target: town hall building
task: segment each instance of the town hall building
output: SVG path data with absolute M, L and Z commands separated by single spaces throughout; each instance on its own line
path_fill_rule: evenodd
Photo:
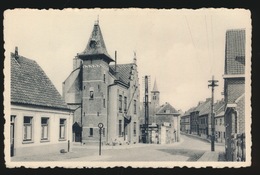
M 137 143 L 139 134 L 139 118 L 140 114 L 139 89 L 139 82 L 136 59 L 136 55 L 134 53 L 133 61 L 132 63 L 124 64 L 117 64 L 116 51 L 115 54 L 115 60 L 108 54 L 98 21 L 95 24 L 86 47 L 82 53 L 77 54 L 73 61 L 73 70 L 66 80 L 63 83 L 63 96 L 70 109 L 74 110 L 73 133 L 73 141 L 78 142 L 82 142 L 82 144 L 96 144 L 99 142 L 100 132 L 101 130 L 103 144 L 124 144 Z M 99 129 L 98 124 L 100 123 L 104 124 L 102 130 Z M 115 64 L 110 64 L 111 62 L 115 62 Z

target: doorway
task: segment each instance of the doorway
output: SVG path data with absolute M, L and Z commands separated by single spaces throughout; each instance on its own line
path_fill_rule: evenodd
M 14 146 L 15 142 L 15 116 L 13 115 L 11 115 L 10 126 L 10 155 L 12 158 L 15 154 L 14 149 L 15 144 Z

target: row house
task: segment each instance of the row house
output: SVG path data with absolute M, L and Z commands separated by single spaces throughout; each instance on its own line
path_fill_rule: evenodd
M 72 139 L 72 112 L 67 105 L 57 90 L 43 70 L 35 61 L 22 56 L 18 54 L 18 48 L 16 48 L 15 53 L 11 53 L 11 93 L 10 128 L 10 139 L 10 156 L 20 156 L 53 153 L 58 153 L 62 148 L 66 151 L 70 151 L 70 143 Z M 5 117 L 8 121 L 8 116 Z
M 211 98 L 207 98 L 206 101 L 200 101 L 196 107 L 191 108 L 187 111 L 186 111 L 182 117 L 181 123 L 182 131 L 183 132 L 190 134 L 197 135 L 205 139 L 210 139 L 212 131 L 212 127 L 211 122 L 212 124 L 211 111 Z M 214 113 L 220 114 L 221 109 L 223 110 L 224 101 L 223 100 L 215 102 L 214 105 Z M 187 119 L 189 119 L 189 122 L 187 122 Z M 187 128 L 189 129 L 191 130 L 187 130 Z
M 216 108 L 215 113 L 215 138 L 216 142 L 220 143 L 224 143 L 225 141 L 226 134 L 225 131 L 225 127 L 224 114 L 224 110 L 225 104 L 224 100 L 220 100 L 222 101 L 217 102 L 217 107 L 214 108 Z
M 184 133 L 191 134 L 190 125 L 190 114 L 193 110 L 194 112 L 195 107 L 194 107 L 192 108 L 191 108 L 182 115 L 181 114 L 180 127 L 180 131 Z
M 223 76 L 224 80 L 224 97 L 226 105 L 224 114 L 226 129 L 225 147 L 226 151 L 226 159 L 229 161 L 245 161 L 245 125 L 245 66 L 246 62 L 245 55 L 245 41 L 246 33 L 245 29 L 236 29 L 234 30 L 228 30 L 226 33 L 225 58 L 225 71 Z
M 73 61 L 73 70 L 66 80 L 63 83 L 63 96 L 66 102 L 71 109 L 75 110 L 73 125 L 73 141 L 88 145 L 91 144 L 97 144 L 99 141 L 99 132 L 102 133 L 102 144 L 112 144 L 117 143 L 121 144 L 126 143 L 137 143 L 139 140 L 139 118 L 140 114 L 139 87 L 139 81 L 137 67 L 136 56 L 134 55 L 132 63 L 124 64 L 117 64 L 117 56 L 115 51 L 115 57 L 114 59 L 108 54 L 98 20 L 96 21 L 86 47 L 84 51 L 76 55 Z M 99 122 L 103 124 L 102 132 L 98 126 Z M 113 62 L 116 64 L 109 64 Z

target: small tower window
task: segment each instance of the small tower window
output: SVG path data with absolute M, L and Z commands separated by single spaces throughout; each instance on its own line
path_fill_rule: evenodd
M 92 86 L 89 90 L 90 99 L 93 99 L 94 97 L 94 90 Z
M 124 97 L 124 112 L 128 111 L 127 110 L 127 97 Z
M 138 113 L 137 112 L 137 107 L 136 100 L 134 100 L 134 114 Z
M 103 102 L 103 108 L 106 108 L 106 101 L 104 97 Z
M 106 82 L 106 74 L 104 72 L 103 76 L 103 80 L 105 84 Z
M 122 95 L 119 95 L 119 112 L 122 112 Z
M 93 128 L 89 128 L 89 137 L 93 137 Z

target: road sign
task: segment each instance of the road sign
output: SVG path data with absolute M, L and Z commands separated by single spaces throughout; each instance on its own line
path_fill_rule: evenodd
M 101 131 L 104 125 L 102 124 L 104 123 L 100 123 L 98 124 L 100 137 L 99 144 L 99 155 L 101 155 L 101 138 L 102 132 Z
M 103 128 L 104 124 L 103 126 L 103 123 L 99 123 L 98 126 L 99 128 Z

